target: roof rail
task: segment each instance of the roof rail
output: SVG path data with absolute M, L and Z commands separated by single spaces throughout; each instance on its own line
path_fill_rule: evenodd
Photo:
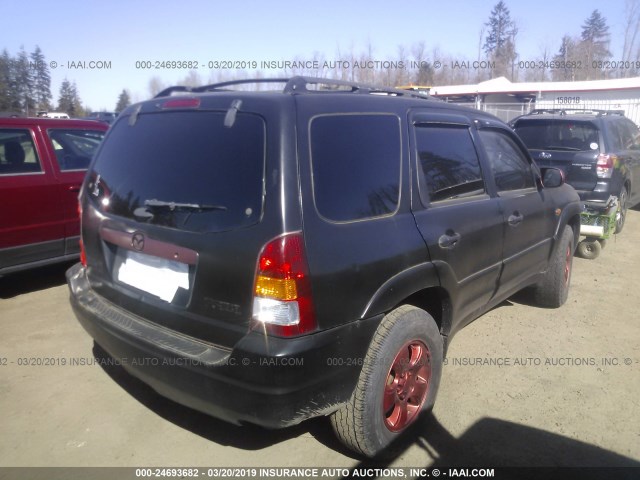
M 612 115 L 624 115 L 624 110 L 616 110 L 594 109 L 586 109 L 566 108 L 562 109 L 552 108 L 549 109 L 544 108 L 540 109 L 535 109 L 530 112 L 530 115 L 549 114 L 572 115 L 578 115 L 582 114 L 587 115 L 603 116 Z
M 282 92 L 291 94 L 314 93 L 354 93 L 397 96 L 434 100 L 428 94 L 388 87 L 382 87 L 331 79 L 300 76 L 295 76 L 290 78 L 245 79 L 222 82 L 198 87 L 174 86 L 164 89 L 153 98 L 167 97 L 174 93 L 198 93 L 230 90 L 226 87 L 239 85 L 269 83 L 281 83 L 285 84 Z M 308 88 L 314 84 L 317 88 Z

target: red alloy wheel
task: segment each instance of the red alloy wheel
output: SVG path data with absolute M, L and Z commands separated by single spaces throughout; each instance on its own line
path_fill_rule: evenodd
M 404 429 L 417 418 L 428 394 L 431 377 L 431 359 L 428 347 L 421 340 L 410 340 L 398 352 L 387 375 L 383 398 L 383 412 L 385 426 L 392 432 L 398 432 Z
M 571 248 L 569 245 L 567 248 L 565 264 L 564 271 L 564 275 L 565 285 L 568 285 L 570 277 L 571 269 L 571 259 L 572 255 Z

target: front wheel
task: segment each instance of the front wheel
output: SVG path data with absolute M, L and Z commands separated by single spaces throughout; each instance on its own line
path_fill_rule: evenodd
M 416 307 L 404 305 L 385 316 L 378 328 L 367 353 L 357 385 L 348 403 L 332 415 L 331 422 L 338 438 L 349 448 L 368 457 L 375 457 L 418 419 L 421 413 L 430 410 L 434 404 L 441 376 L 443 355 L 443 341 L 435 321 L 427 312 Z

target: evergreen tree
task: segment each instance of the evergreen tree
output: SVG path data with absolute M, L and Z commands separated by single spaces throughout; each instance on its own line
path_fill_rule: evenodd
M 576 41 L 566 34 L 562 39 L 560 48 L 557 54 L 553 58 L 554 64 L 560 67 L 552 69 L 552 77 L 554 81 L 570 81 L 575 79 L 576 70 L 575 70 L 574 65 L 575 63 L 577 69 L 576 56 Z
M 514 74 L 513 69 L 513 63 L 517 56 L 515 44 L 515 37 L 518 31 L 514 22 L 511 18 L 509 10 L 503 1 L 501 0 L 493 7 L 488 22 L 484 24 L 488 29 L 483 48 L 485 53 L 489 59 L 495 62 L 495 68 L 492 77 L 508 75 L 513 79 Z
M 79 96 L 75 82 L 71 84 L 66 77 L 60 86 L 58 105 L 58 111 L 67 113 L 71 117 L 76 117 L 81 116 L 85 113 Z
M 7 50 L 5 48 L 0 56 L 0 111 L 10 111 L 13 103 L 13 93 L 11 87 L 12 82 L 11 78 L 12 60 Z
M 609 28 L 606 23 L 606 20 L 596 8 L 582 26 L 580 48 L 586 65 L 587 79 L 597 76 L 601 76 L 603 71 L 597 66 L 599 62 L 611 57 L 612 53 L 608 50 L 610 41 Z
M 35 104 L 33 100 L 33 76 L 29 58 L 23 46 L 21 48 L 19 54 L 13 61 L 12 87 L 15 93 L 14 108 L 28 115 L 35 115 Z
M 37 110 L 50 110 L 52 97 L 51 92 L 51 79 L 48 65 L 44 56 L 39 46 L 36 46 L 35 51 L 30 55 L 33 75 L 33 98 Z
M 119 113 L 121 112 L 127 107 L 131 104 L 130 96 L 126 89 L 123 89 L 118 99 L 117 104 L 115 108 L 115 112 Z

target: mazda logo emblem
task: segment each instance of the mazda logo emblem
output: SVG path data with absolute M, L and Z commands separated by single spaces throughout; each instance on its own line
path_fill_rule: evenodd
M 132 247 L 136 250 L 141 251 L 144 249 L 145 239 L 144 234 L 140 232 L 135 232 L 132 237 L 131 242 Z

